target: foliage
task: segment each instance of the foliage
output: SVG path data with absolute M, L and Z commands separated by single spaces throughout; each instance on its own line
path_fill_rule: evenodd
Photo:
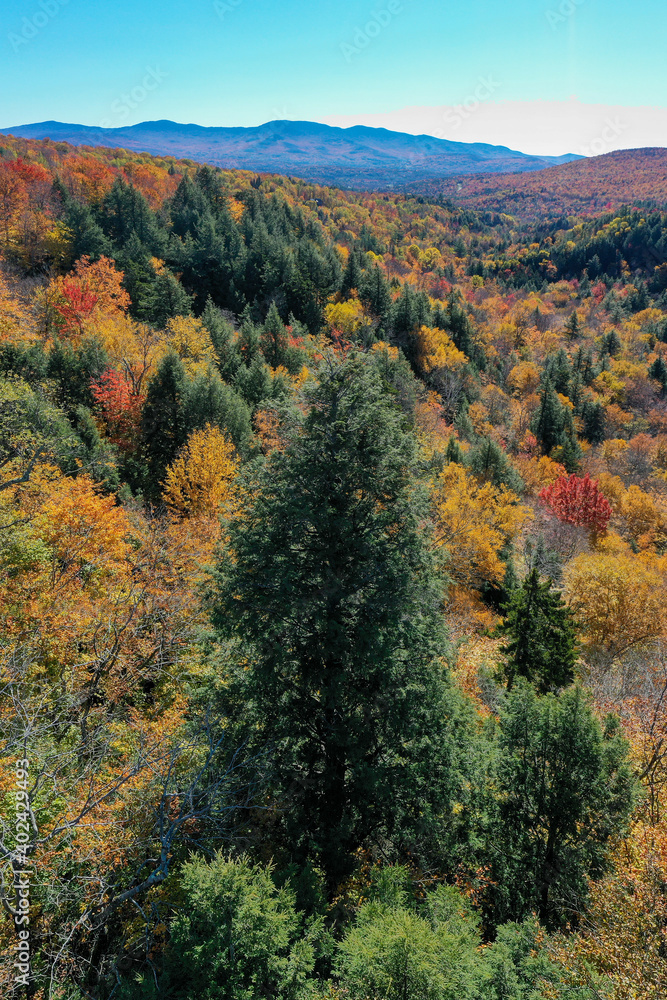
M 540 698 L 527 684 L 520 684 L 511 692 L 501 716 L 498 738 L 498 763 L 494 781 L 496 800 L 490 845 L 493 852 L 493 913 L 496 921 L 521 920 L 534 911 L 549 926 L 561 925 L 584 908 L 588 889 L 586 878 L 599 876 L 609 864 L 609 852 L 616 838 L 625 832 L 633 803 L 634 783 L 627 759 L 627 745 L 620 732 L 618 721 L 609 716 L 603 727 L 594 716 L 580 688 L 571 688 L 558 697 L 550 694 Z
M 214 621 L 225 635 L 238 634 L 241 665 L 249 658 L 251 666 L 237 674 L 235 715 L 274 748 L 276 791 L 291 853 L 318 857 L 334 887 L 347 868 L 350 855 L 371 831 L 398 829 L 409 822 L 417 787 L 422 808 L 432 800 L 446 806 L 447 752 L 441 737 L 445 692 L 438 658 L 448 651 L 439 611 L 440 590 L 436 567 L 419 524 L 423 503 L 409 480 L 414 446 L 372 366 L 353 355 L 343 362 L 326 361 L 316 382 L 304 385 L 306 413 L 284 452 L 275 452 L 248 491 L 251 499 L 230 531 L 233 557 L 224 567 Z M 423 748 L 432 747 L 427 768 Z
M 207 425 L 203 430 L 193 432 L 184 448 L 167 470 L 165 481 L 164 500 L 166 505 L 182 516 L 215 515 L 220 514 L 230 516 L 232 503 L 232 484 L 238 469 L 238 462 L 231 441 L 218 429 Z
M 563 522 L 586 528 L 594 538 L 605 534 L 612 515 L 612 509 L 608 501 L 600 491 L 598 482 L 591 480 L 588 473 L 583 479 L 575 475 L 560 478 L 553 484 L 544 488 L 539 495 L 540 501 L 546 506 Z
M 157 988 L 147 976 L 135 987 L 126 988 L 120 995 L 128 998 L 174 996 L 188 1000 L 252 1000 L 259 995 L 269 995 L 280 1000 L 300 1000 L 311 995 L 309 988 L 320 928 L 316 922 L 305 936 L 301 936 L 301 922 L 295 910 L 293 897 L 287 889 L 278 889 L 272 881 L 272 868 L 254 864 L 246 857 L 235 860 L 218 853 L 211 861 L 195 858 L 184 865 L 180 878 L 182 911 L 172 923 L 170 941 L 165 956 L 165 970 Z
M 534 684 L 540 693 L 562 689 L 573 682 L 576 659 L 576 635 L 571 613 L 558 593 L 554 592 L 550 581 L 540 582 L 538 571 L 533 568 L 520 587 L 511 592 L 498 633 L 507 638 L 506 644 L 500 648 L 506 659 L 502 668 L 510 691 L 516 678 L 521 677 Z

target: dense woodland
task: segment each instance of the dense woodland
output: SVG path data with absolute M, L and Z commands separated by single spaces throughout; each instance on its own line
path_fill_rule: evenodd
M 660 1000 L 667 986 L 667 214 L 634 204 L 598 215 L 531 219 L 401 195 L 345 193 L 287 178 L 218 170 L 187 161 L 0 137 L 0 737 L 1 995 L 60 1000 L 256 1000 Z M 29 921 L 33 978 L 27 988 L 14 986 L 16 878 L 31 870 Z M 24 863 L 16 855 L 17 823 L 29 831 Z M 17 759 L 29 794 L 16 798 Z

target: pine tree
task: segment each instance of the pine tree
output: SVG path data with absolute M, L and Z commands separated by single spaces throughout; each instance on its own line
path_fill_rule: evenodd
M 181 361 L 175 353 L 169 352 L 162 361 L 156 373 L 149 383 L 142 418 L 142 439 L 147 471 L 146 493 L 152 499 L 158 499 L 167 467 L 172 463 L 179 449 L 185 442 L 187 434 L 183 406 L 186 383 L 185 371 Z
M 558 593 L 552 590 L 551 581 L 541 583 L 537 570 L 533 568 L 520 587 L 511 594 L 499 632 L 509 640 L 500 648 L 506 658 L 503 669 L 509 691 L 517 677 L 524 677 L 542 693 L 562 688 L 572 683 L 577 655 L 576 634 L 571 614 Z
M 342 282 L 341 293 L 346 299 L 353 290 L 359 291 L 362 281 L 362 271 L 358 256 L 356 252 L 351 250 L 349 254 Z
M 490 923 L 521 920 L 535 912 L 548 928 L 562 927 L 576 913 L 585 912 L 589 878 L 599 878 L 607 868 L 612 842 L 625 831 L 634 804 L 636 787 L 628 757 L 628 746 L 622 735 L 618 720 L 609 715 L 602 726 L 578 688 L 570 688 L 558 697 L 551 695 L 540 697 L 524 683 L 511 693 L 501 714 L 494 779 L 495 801 L 490 805 L 491 821 L 487 834 L 492 878 Z
M 548 454 L 555 448 L 564 443 L 564 416 L 563 407 L 553 386 L 551 381 L 548 377 L 544 379 L 540 400 L 540 405 L 531 423 L 531 429 L 536 436 L 542 448 L 544 454 Z
M 274 301 L 270 307 L 267 317 L 262 330 L 261 338 L 262 352 L 269 366 L 275 369 L 284 362 L 288 345 L 287 332 Z
M 578 315 L 575 311 L 568 320 L 565 326 L 565 330 L 566 334 L 571 341 L 581 336 L 582 328 Z
M 374 264 L 372 268 L 364 273 L 359 294 L 361 302 L 367 307 L 371 314 L 382 321 L 391 308 L 392 301 L 388 283 L 378 265 Z
M 222 634 L 238 638 L 240 662 L 231 713 L 253 738 L 274 748 L 274 782 L 286 844 L 294 857 L 314 856 L 326 870 L 331 890 L 350 869 L 350 856 L 370 833 L 395 830 L 423 809 L 445 809 L 447 740 L 443 736 L 443 674 L 436 658 L 447 650 L 440 608 L 442 589 L 420 522 L 426 498 L 416 497 L 411 469 L 416 454 L 414 440 L 402 428 L 403 415 L 392 402 L 371 363 L 353 355 L 343 363 L 325 362 L 317 384 L 307 384 L 305 420 L 284 453 L 274 454 L 251 487 L 249 507 L 231 529 L 232 556 L 223 565 L 215 621 Z
M 471 450 L 467 459 L 467 463 L 472 472 L 481 479 L 492 484 L 496 487 L 505 487 L 517 493 L 522 493 L 524 489 L 523 481 L 512 465 L 507 455 L 498 443 L 489 438 L 482 438 Z
M 604 406 L 600 401 L 586 401 L 583 408 L 583 436 L 588 442 L 595 445 L 600 444 L 605 440 L 606 432 L 606 422 Z
M 236 340 L 234 330 L 231 323 L 227 321 L 221 311 L 214 304 L 209 296 L 201 319 L 209 333 L 217 358 L 218 369 L 224 381 L 231 383 L 242 362 L 240 350 Z

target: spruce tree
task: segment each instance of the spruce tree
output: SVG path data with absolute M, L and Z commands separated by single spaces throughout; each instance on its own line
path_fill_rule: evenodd
M 344 297 L 348 297 L 353 290 L 359 291 L 362 280 L 362 270 L 357 253 L 352 249 L 349 254 L 342 282 L 341 292 Z
M 313 857 L 324 867 L 331 891 L 351 868 L 351 855 L 370 834 L 389 834 L 446 805 L 448 743 L 443 733 L 446 688 L 440 657 L 448 650 L 441 611 L 442 587 L 422 526 L 426 500 L 414 488 L 415 441 L 402 427 L 403 419 L 370 361 L 354 355 L 342 363 L 327 359 L 316 383 L 306 384 L 306 415 L 284 453 L 275 453 L 249 485 L 247 510 L 231 527 L 231 556 L 222 563 L 214 622 L 222 634 L 237 641 L 239 665 L 228 711 L 251 740 L 273 748 L 273 783 L 285 845 L 296 860 Z
M 571 687 L 560 696 L 540 697 L 525 683 L 511 693 L 501 714 L 493 781 L 495 800 L 489 805 L 490 823 L 486 829 L 492 882 L 488 923 L 497 925 L 509 920 L 519 921 L 536 912 L 547 928 L 560 927 L 585 910 L 590 878 L 597 879 L 606 871 L 613 841 L 625 832 L 635 799 L 635 783 L 628 757 L 628 746 L 621 733 L 619 721 L 610 716 L 601 725 L 578 688 Z
M 378 265 L 374 264 L 372 268 L 364 273 L 359 292 L 360 300 L 368 309 L 373 316 L 382 321 L 391 307 L 392 301 L 388 283 Z
M 667 391 L 667 365 L 660 355 L 653 363 L 649 369 L 649 376 L 658 381 L 661 386 L 661 395 L 665 395 Z
M 565 330 L 566 334 L 571 341 L 581 336 L 582 329 L 580 319 L 575 311 L 570 317 L 565 325 Z
M 544 454 L 548 454 L 555 448 L 563 444 L 564 418 L 563 407 L 550 379 L 546 377 L 544 381 L 540 398 L 540 405 L 531 423 L 531 429 L 536 436 L 542 448 Z
M 606 421 L 604 405 L 599 401 L 586 401 L 583 408 L 583 436 L 591 444 L 600 444 L 605 440 L 606 432 Z
M 562 688 L 572 683 L 577 655 L 576 633 L 571 614 L 558 593 L 553 590 L 550 581 L 541 583 L 537 570 L 533 568 L 520 587 L 513 591 L 505 609 L 505 615 L 499 629 L 500 634 L 507 637 L 507 643 L 500 648 L 506 659 L 503 669 L 509 691 L 517 677 L 524 677 L 542 693 Z
M 147 479 L 144 485 L 146 494 L 152 499 L 158 499 L 166 470 L 186 440 L 187 435 L 183 404 L 186 387 L 186 379 L 184 367 L 176 354 L 170 351 L 165 357 L 149 384 L 142 417 L 142 435 L 143 451 L 147 469 Z
M 505 487 L 517 493 L 522 493 L 524 489 L 524 484 L 520 476 L 511 463 L 507 455 L 498 443 L 489 438 L 482 438 L 473 447 L 467 457 L 467 463 L 472 472 L 485 482 L 489 482 L 496 487 Z
M 261 339 L 262 351 L 265 359 L 271 368 L 276 368 L 284 362 L 288 347 L 287 332 L 274 301 L 270 307 L 262 330 Z

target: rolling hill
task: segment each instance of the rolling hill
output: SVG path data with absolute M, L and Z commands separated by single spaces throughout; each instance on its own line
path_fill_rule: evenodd
M 573 154 L 555 158 L 532 156 L 501 146 L 455 142 L 424 135 L 418 136 L 362 126 L 343 129 L 310 122 L 274 121 L 255 128 L 212 128 L 163 120 L 119 128 L 100 128 L 50 121 L 5 129 L 5 133 L 24 138 L 66 141 L 75 145 L 119 147 L 134 151 L 189 158 L 222 167 L 294 175 L 313 182 L 366 190 L 400 190 L 408 184 L 438 183 L 441 178 L 453 175 L 533 171 L 576 159 Z
M 618 151 L 529 173 L 496 174 L 492 177 L 469 176 L 446 177 L 409 184 L 408 188 L 412 193 L 435 199 L 445 198 L 457 205 L 514 215 L 527 221 L 547 217 L 592 215 L 624 205 L 649 204 L 660 209 L 667 205 L 667 148 L 645 148 Z

